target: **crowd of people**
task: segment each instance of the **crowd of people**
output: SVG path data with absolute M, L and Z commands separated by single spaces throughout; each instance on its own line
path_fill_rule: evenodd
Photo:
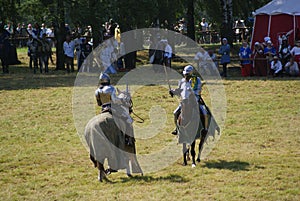
M 41 26 L 37 23 L 32 24 L 18 23 L 15 28 L 9 21 L 7 24 L 2 26 L 1 31 L 1 42 L 2 44 L 5 38 L 5 43 L 13 43 L 17 47 L 28 47 L 29 67 L 35 74 L 39 67 L 40 73 L 48 73 L 49 71 L 48 64 L 49 58 L 52 64 L 54 64 L 52 57 L 52 49 L 56 44 L 53 26 L 47 27 L 45 23 L 42 23 Z M 76 57 L 77 63 L 77 69 L 79 70 L 87 56 L 91 53 L 93 44 L 92 37 L 92 30 L 90 25 L 83 28 L 77 22 L 75 26 L 72 30 L 69 25 L 65 23 L 65 40 L 63 44 L 63 49 L 65 57 L 65 66 L 67 72 L 74 72 L 74 60 Z M 120 28 L 110 19 L 103 27 L 103 39 L 109 38 L 115 35 L 114 31 Z M 8 72 L 7 61 L 6 63 L 8 56 L 1 56 L 1 61 L 3 57 L 2 65 L 4 65 L 3 72 Z M 120 32 L 119 34 L 115 37 L 120 37 Z M 3 51 L 3 54 L 7 52 L 9 51 Z
M 300 41 L 296 41 L 293 47 L 289 44 L 288 35 L 283 35 L 278 38 L 279 45 L 275 47 L 270 37 L 265 37 L 263 42 L 254 42 L 253 50 L 246 41 L 243 41 L 238 54 L 240 60 L 242 76 L 281 76 L 285 74 L 291 76 L 299 76 L 300 54 Z M 8 72 L 8 63 L 6 59 L 8 51 L 2 51 L 8 48 L 8 37 L 13 36 L 19 39 L 16 44 L 20 47 L 28 46 L 29 66 L 35 74 L 39 68 L 40 72 L 49 73 L 49 59 L 53 65 L 52 53 L 52 49 L 55 45 L 54 27 L 47 27 L 45 23 L 39 24 L 30 24 L 19 23 L 15 29 L 11 23 L 7 23 L 1 30 L 0 47 L 2 50 L 0 56 L 4 74 Z M 77 22 L 75 26 L 72 30 L 68 24 L 65 25 L 67 35 L 63 47 L 65 58 L 65 64 L 67 72 L 72 72 L 75 70 L 74 65 L 74 59 L 77 59 L 77 69 L 79 70 L 85 60 L 92 50 L 93 43 L 92 38 L 92 30 L 91 26 L 82 27 Z M 102 31 L 103 40 L 108 39 L 112 39 L 106 47 L 100 56 L 103 61 L 104 68 L 107 69 L 107 73 L 114 73 L 124 68 L 123 55 L 125 51 L 124 44 L 121 40 L 121 33 L 120 26 L 111 19 L 102 25 L 103 33 Z M 149 55 L 150 63 L 171 67 L 171 63 L 173 56 L 173 46 L 179 44 L 170 44 L 167 39 L 156 36 L 151 36 L 150 40 Z M 231 60 L 230 46 L 226 38 L 223 38 L 218 53 L 218 58 L 212 50 L 208 51 L 216 65 L 221 64 L 223 69 L 220 76 L 227 77 L 227 67 Z M 176 24 L 170 25 L 166 19 L 161 25 L 158 21 L 157 26 L 176 31 L 184 35 L 187 29 L 185 19 L 181 17 Z M 198 25 L 202 32 L 209 31 L 209 25 L 204 17 Z M 198 55 L 195 59 L 199 61 L 204 59 Z M 161 68 L 154 68 L 158 72 Z
M 274 77 L 282 76 L 285 74 L 289 76 L 299 76 L 300 54 L 300 41 L 296 41 L 293 47 L 289 44 L 287 35 L 279 36 L 279 46 L 277 49 L 269 37 L 265 37 L 263 42 L 254 42 L 254 50 L 252 51 L 247 43 L 243 41 L 243 45 L 240 49 L 239 54 L 241 61 L 242 76 L 250 76 L 254 75 L 259 76 L 266 76 L 270 75 Z

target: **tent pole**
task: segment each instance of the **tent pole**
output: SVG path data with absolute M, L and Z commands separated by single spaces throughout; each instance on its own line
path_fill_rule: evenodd
M 256 15 L 254 18 L 254 22 L 252 31 L 251 42 L 250 46 L 252 50 L 253 41 L 254 35 L 254 31 L 256 23 Z M 254 43 L 255 43 L 255 42 L 254 41 Z
M 272 15 L 269 15 L 269 19 L 268 28 L 268 35 L 266 36 L 270 37 L 270 31 L 271 27 Z
M 293 17 L 294 23 L 293 31 L 294 29 L 294 36 L 293 41 L 295 44 L 296 34 L 296 17 L 294 13 Z

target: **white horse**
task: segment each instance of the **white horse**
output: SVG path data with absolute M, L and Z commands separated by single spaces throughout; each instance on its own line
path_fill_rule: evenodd
M 104 111 L 90 120 L 86 126 L 84 135 L 90 150 L 90 158 L 99 171 L 98 179 L 101 183 L 109 173 L 115 172 L 121 169 L 127 169 L 127 176 L 131 176 L 131 173 L 139 173 L 143 174 L 142 170 L 137 160 L 134 135 L 132 123 L 127 121 L 130 114 L 132 103 L 130 94 L 126 92 L 120 92 L 118 89 L 118 97 L 122 99 L 122 104 L 112 104 L 110 111 Z M 105 170 L 103 165 L 106 158 L 107 160 L 109 168 Z M 130 163 L 131 165 L 131 172 L 130 169 Z

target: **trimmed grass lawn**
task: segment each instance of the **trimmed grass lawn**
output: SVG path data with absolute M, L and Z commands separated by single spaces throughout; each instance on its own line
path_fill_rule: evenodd
M 50 66 L 51 72 L 47 75 L 34 74 L 28 69 L 26 51 L 19 53 L 19 58 L 23 63 L 17 66 L 10 66 L 11 73 L 7 75 L 0 75 L 0 140 L 1 144 L 0 159 L 0 194 L 1 200 L 251 200 L 255 201 L 260 200 L 300 200 L 300 136 L 300 78 L 242 78 L 237 75 L 222 81 L 225 87 L 227 102 L 227 111 L 225 125 L 221 138 L 208 157 L 192 169 L 189 162 L 188 166 L 181 166 L 182 159 L 180 158 L 170 166 L 159 171 L 129 178 L 123 172 L 109 175 L 110 182 L 98 183 L 97 178 L 97 171 L 89 160 L 88 153 L 77 135 L 73 120 L 72 107 L 72 94 L 76 73 L 67 74 L 61 71 L 54 71 L 54 66 Z M 146 119 L 145 125 L 150 124 L 147 115 L 151 104 L 160 102 L 167 113 L 167 123 L 157 136 L 147 141 L 137 140 L 137 152 L 142 153 L 151 152 L 173 138 L 170 132 L 173 128 L 172 112 L 179 103 L 176 99 L 169 97 L 167 90 L 163 91 L 159 86 L 144 86 L 145 89 L 134 95 L 135 111 Z M 173 66 L 182 67 L 184 63 L 174 62 Z M 113 76 L 114 83 L 123 74 Z M 143 55 L 139 54 L 142 60 Z

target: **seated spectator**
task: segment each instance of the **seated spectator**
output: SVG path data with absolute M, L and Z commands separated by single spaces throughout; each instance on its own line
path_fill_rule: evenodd
M 245 77 L 248 76 L 252 75 L 252 64 L 250 59 L 252 52 L 246 41 L 245 40 L 242 44 L 242 46 L 239 51 L 239 55 L 241 62 L 241 75 Z
M 282 74 L 282 65 L 277 56 L 274 56 L 273 61 L 271 61 L 271 65 L 270 74 L 274 76 L 272 77 L 277 77 Z
M 290 58 L 289 62 L 286 63 L 285 68 L 286 73 L 290 76 L 299 76 L 299 67 L 297 63 L 297 61 L 296 63 L 294 57 L 290 57 Z
M 298 64 L 299 66 L 300 62 L 300 41 L 296 41 L 296 45 L 292 48 L 291 52 L 292 56 L 296 59 L 295 60 Z

